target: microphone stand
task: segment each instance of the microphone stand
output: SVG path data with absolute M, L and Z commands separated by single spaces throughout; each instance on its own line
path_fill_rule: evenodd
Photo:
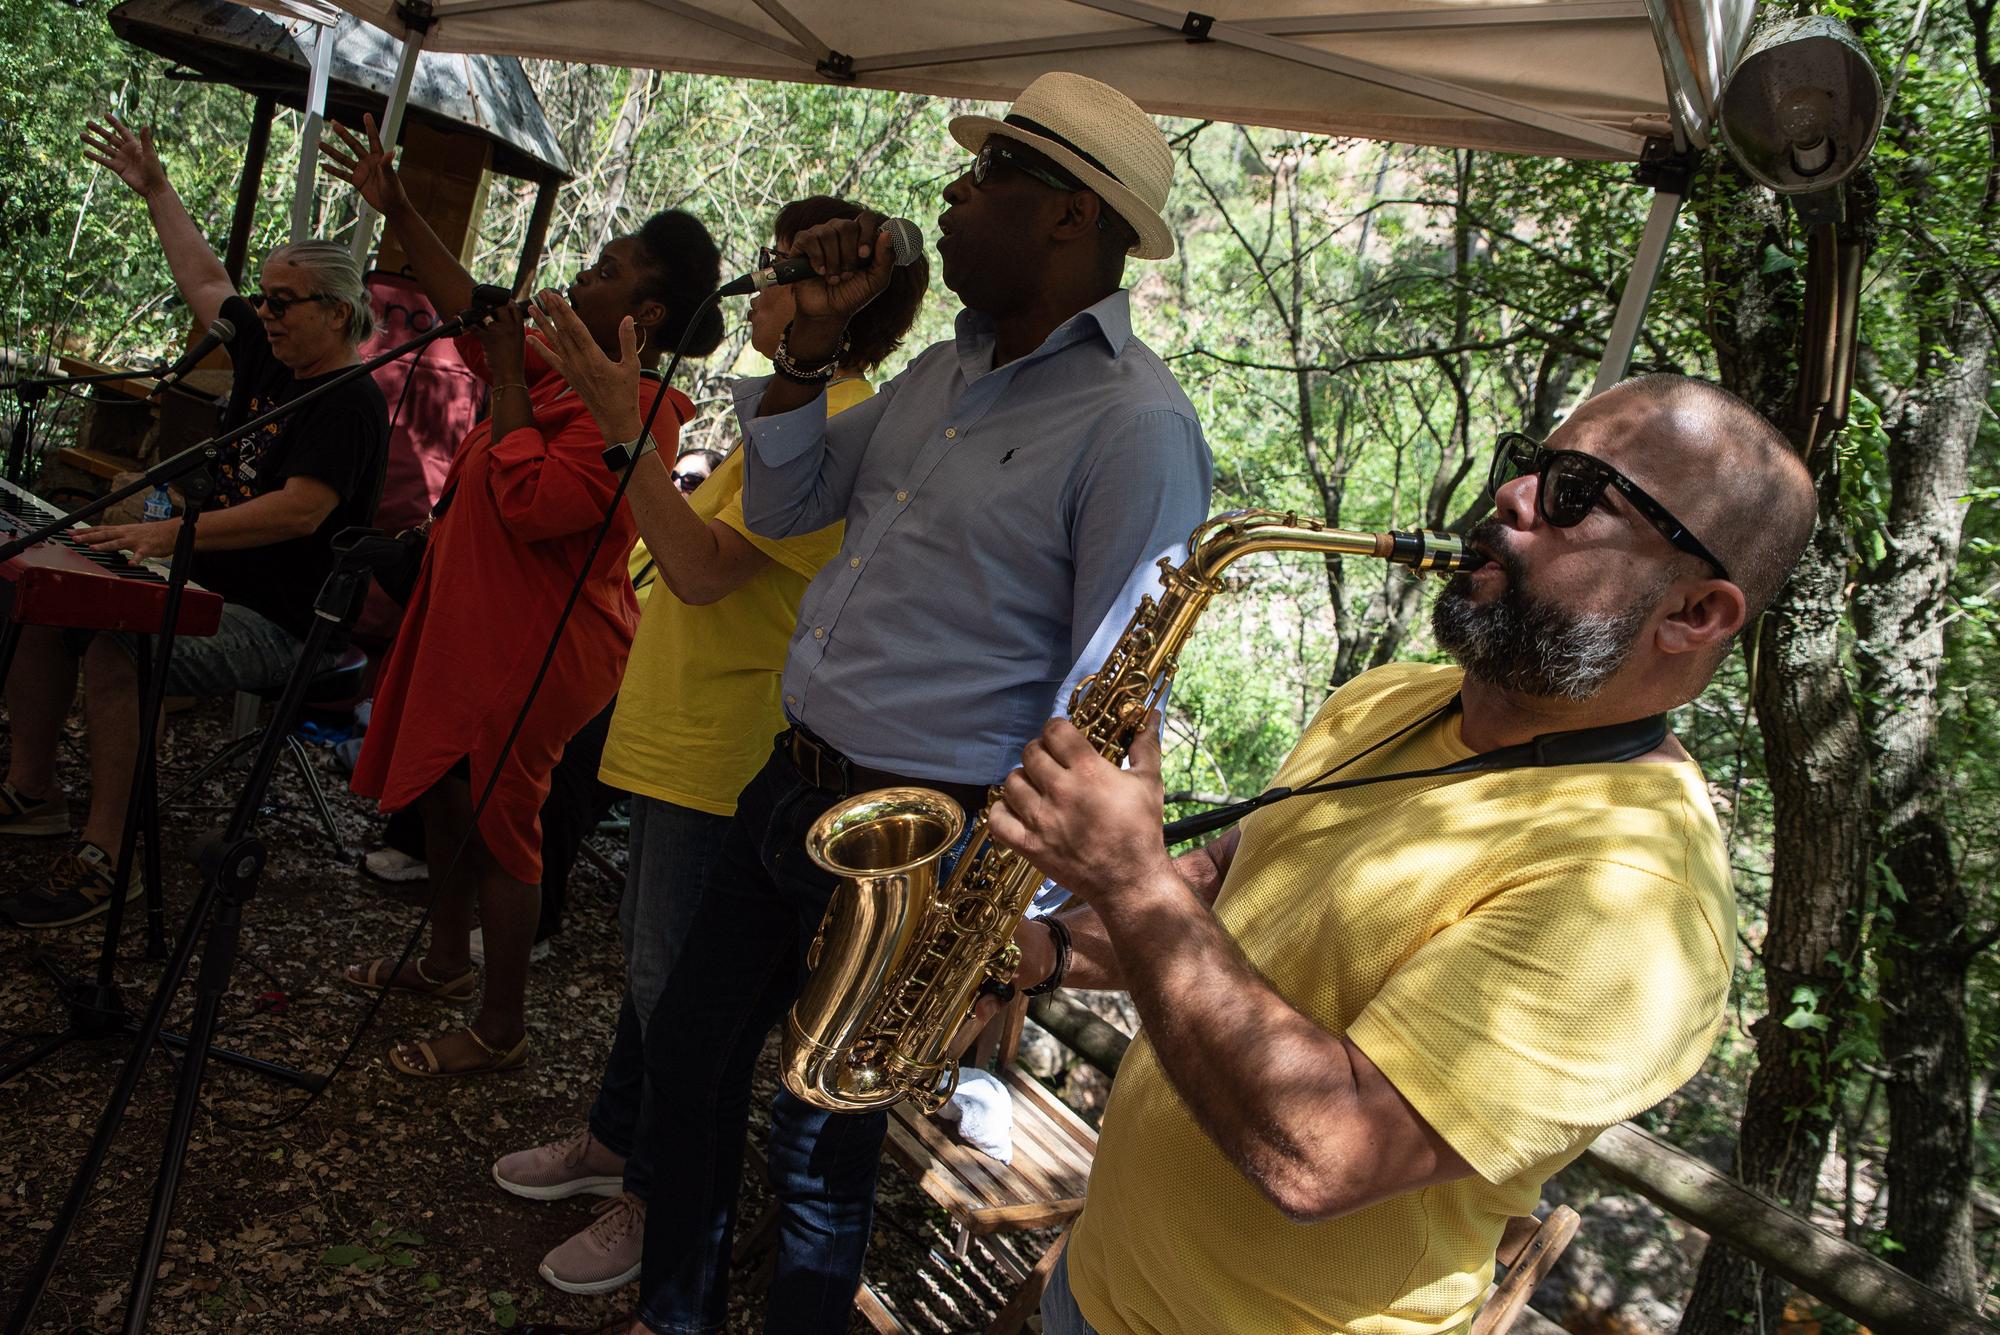
M 46 955 L 36 954 L 70 1011 L 66 1028 L 0 1070 L 1 1085 L 75 1041 L 132 1035 L 137 1029 L 120 995 L 115 969 L 133 857 L 142 824 L 147 830 L 147 879 L 150 886 L 148 956 L 163 958 L 158 866 L 155 750 L 183 589 L 188 579 L 198 516 L 215 490 L 221 449 L 312 403 L 349 382 L 434 341 L 490 319 L 493 308 L 512 296 L 500 288 L 479 288 L 472 308 L 231 430 L 159 462 L 131 482 L 1 546 L 0 563 L 78 523 L 89 520 L 125 498 L 160 485 L 179 482 L 186 501 L 171 562 L 163 611 L 150 665 L 141 653 L 139 737 L 128 804 L 93 981 L 71 979 Z M 307 1088 L 316 1077 L 233 1052 L 218 1050 L 215 1058 Z M 185 1041 L 168 1033 L 161 1040 L 177 1047 Z M 0 658 L 0 681 L 11 664 Z
M 127 1111 L 153 1044 L 163 1038 L 164 1019 L 186 974 L 198 939 L 203 947 L 195 1004 L 147 1225 L 140 1246 L 123 1330 L 133 1335 L 143 1330 L 175 1203 L 208 1058 L 223 1055 L 210 1046 L 237 957 L 243 909 L 253 897 L 268 855 L 264 843 L 249 832 L 281 754 L 284 738 L 302 706 L 317 658 L 335 629 L 344 623 L 355 593 L 371 571 L 401 559 L 402 544 L 373 530 L 347 529 L 335 539 L 336 563 L 317 596 L 308 636 L 261 741 L 226 827 L 202 840 L 192 855 L 204 883 L 143 1021 L 133 1029 L 133 1043 L 82 1163 L 7 1322 L 8 1335 L 26 1335 Z M 325 1087 L 325 1076 L 299 1076 L 295 1083 L 312 1091 Z

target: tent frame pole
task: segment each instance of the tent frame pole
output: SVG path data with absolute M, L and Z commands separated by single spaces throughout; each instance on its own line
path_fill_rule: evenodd
M 415 72 L 419 63 L 428 28 L 407 25 L 394 83 L 380 128 L 383 145 L 392 155 L 396 150 Z M 377 213 L 363 200 L 357 214 L 351 245 L 351 254 L 357 269 L 365 271 L 369 253 L 373 246 Z
M 316 23 L 310 63 L 310 76 L 291 214 L 289 240 L 294 243 L 306 239 L 313 225 L 315 182 L 320 134 L 324 118 L 327 90 L 335 45 L 335 27 Z
M 1649 215 L 1623 288 L 1592 391 L 1593 395 L 1604 392 L 1626 377 L 1650 301 L 1659 279 L 1680 209 L 1688 192 L 1695 159 L 1693 154 L 1654 156 L 1635 170 L 1635 176 L 1654 189 Z

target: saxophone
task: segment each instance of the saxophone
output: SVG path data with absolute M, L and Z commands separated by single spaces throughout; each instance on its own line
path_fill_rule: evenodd
M 786 1022 L 782 1067 L 785 1084 L 794 1095 L 825 1110 L 863 1113 L 910 1097 L 929 1113 L 948 1100 L 957 1082 L 956 1054 L 945 1050 L 987 978 L 1010 983 L 1019 959 L 1011 937 L 1044 878 L 1025 858 L 993 841 L 982 810 L 949 880 L 940 886 L 939 863 L 964 829 L 966 815 L 953 800 L 928 788 L 885 788 L 852 796 L 824 813 L 807 832 L 806 851 L 817 864 L 841 879 L 807 957 L 810 975 Z M 1230 563 L 1253 553 L 1278 550 L 1375 557 L 1426 571 L 1449 573 L 1485 563 L 1456 535 L 1433 531 L 1369 533 L 1328 528 L 1285 511 L 1247 510 L 1218 515 L 1194 530 L 1185 562 L 1159 561 L 1163 579 L 1158 597 L 1144 597 L 1101 670 L 1079 682 L 1070 702 L 1070 719 L 1104 757 L 1118 763 L 1175 674 L 1180 653 Z

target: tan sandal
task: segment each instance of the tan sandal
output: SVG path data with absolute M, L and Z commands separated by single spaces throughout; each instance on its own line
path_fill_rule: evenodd
M 343 977 L 349 984 L 371 991 L 405 991 L 439 1000 L 456 1002 L 468 1000 L 476 993 L 478 982 L 478 970 L 470 966 L 458 977 L 446 980 L 434 980 L 425 972 L 422 956 L 411 961 L 411 967 L 421 982 L 417 984 L 395 981 L 395 960 L 385 957 L 377 957 L 359 965 L 350 965 L 343 972 Z
M 390 1049 L 389 1060 L 396 1069 L 407 1075 L 426 1078 L 439 1078 L 502 1072 L 518 1069 L 527 1063 L 528 1038 L 524 1035 L 512 1048 L 502 1051 L 489 1044 L 469 1027 L 460 1031 L 484 1054 L 485 1060 L 468 1066 L 446 1067 L 429 1040 L 399 1043 Z

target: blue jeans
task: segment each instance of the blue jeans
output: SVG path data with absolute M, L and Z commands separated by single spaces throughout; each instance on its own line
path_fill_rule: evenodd
M 806 979 L 805 955 L 838 882 L 811 862 L 803 849 L 806 830 L 838 797 L 805 783 L 786 756 L 776 752 L 744 791 L 688 933 L 686 947 L 665 984 L 645 1041 L 656 1145 L 671 1146 L 684 1170 L 649 1198 L 638 1317 L 660 1335 L 720 1332 L 727 1316 L 727 1269 L 738 1202 L 753 1069 L 768 1032 L 784 1017 Z M 768 1160 L 781 1218 L 764 1329 L 770 1335 L 837 1333 L 847 1330 L 872 1224 L 875 1180 L 888 1115 L 826 1113 L 781 1091 L 774 1102 Z
M 166 684 L 167 694 L 211 698 L 237 691 L 265 691 L 284 685 L 300 656 L 304 642 L 268 618 L 240 603 L 224 602 L 218 631 L 212 636 L 176 636 Z M 73 656 L 81 657 L 91 640 L 102 633 L 116 642 L 137 664 L 143 651 L 150 658 L 157 648 L 153 637 L 134 633 L 71 629 L 62 632 L 63 647 Z M 340 650 L 327 650 L 317 667 L 325 667 L 337 660 Z
M 1043 1325 L 1043 1335 L 1097 1335 L 1095 1330 L 1081 1314 L 1070 1287 L 1067 1272 L 1067 1243 L 1044 1290 L 1039 1310 Z
M 654 1153 L 644 1065 L 644 1025 L 680 950 L 730 819 L 634 794 L 629 835 L 628 876 L 619 914 L 628 977 L 612 1045 L 588 1119 L 592 1135 L 609 1149 L 626 1157 L 624 1188 L 644 1199 L 650 1194 Z

